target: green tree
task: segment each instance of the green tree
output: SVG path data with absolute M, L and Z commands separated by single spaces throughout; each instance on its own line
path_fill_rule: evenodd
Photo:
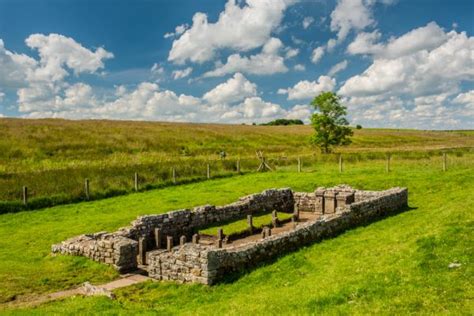
M 311 118 L 311 123 L 315 130 L 315 134 L 311 137 L 311 142 L 320 148 L 323 153 L 330 153 L 333 146 L 347 145 L 351 143 L 350 137 L 354 134 L 348 125 L 348 121 L 345 117 L 347 108 L 340 103 L 340 97 L 332 92 L 322 92 L 321 94 L 314 98 L 311 104 L 318 112 L 313 114 Z

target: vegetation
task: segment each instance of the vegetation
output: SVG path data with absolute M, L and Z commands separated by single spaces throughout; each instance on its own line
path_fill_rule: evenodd
M 90 194 L 92 200 L 133 192 L 134 172 L 139 174 L 139 191 L 172 185 L 172 167 L 176 169 L 177 183 L 188 183 L 206 179 L 206 164 L 211 163 L 211 177 L 223 177 L 237 174 L 236 162 L 240 156 L 241 170 L 247 172 L 256 170 L 260 162 L 255 157 L 255 150 L 263 150 L 271 166 L 280 168 L 296 164 L 297 156 L 301 157 L 304 165 L 337 161 L 337 156 L 316 154 L 308 141 L 312 133 L 312 127 L 303 125 L 283 126 L 263 126 L 142 122 L 112 121 L 71 121 L 50 119 L 40 120 L 0 119 L 0 213 L 32 209 L 72 202 L 79 202 L 85 199 L 84 182 L 87 177 L 90 181 Z M 420 159 L 439 157 L 441 149 L 449 151 L 449 155 L 461 155 L 474 146 L 474 131 L 452 131 L 448 132 L 380 129 L 354 130 L 351 146 L 337 149 L 344 154 L 344 161 L 361 161 L 385 158 L 386 152 L 391 152 L 404 159 Z M 26 208 L 21 203 L 22 187 L 27 185 L 29 193 L 29 202 Z M 220 152 L 226 152 L 226 159 L 220 159 Z
M 408 186 L 410 211 L 349 231 L 338 237 L 314 244 L 259 268 L 245 273 L 230 282 L 211 287 L 160 282 L 145 283 L 116 291 L 117 299 L 113 301 L 103 297 L 76 297 L 39 306 L 13 310 L 9 305 L 0 305 L 1 314 L 147 314 L 151 313 L 204 315 L 209 314 L 370 314 L 472 314 L 472 298 L 474 294 L 472 234 L 474 196 L 471 189 L 474 184 L 472 152 L 459 156 L 449 156 L 447 172 L 441 172 L 441 158 L 437 156 L 414 160 L 394 157 L 390 174 L 385 172 L 385 160 L 364 161 L 346 161 L 344 172 L 340 175 L 336 161 L 307 166 L 299 174 L 294 167 L 280 168 L 278 172 L 257 173 L 155 190 L 103 200 L 55 207 L 35 212 L 23 212 L 0 215 L 0 302 L 25 300 L 30 296 L 78 286 L 83 282 L 102 283 L 118 276 L 112 268 L 81 257 L 50 255 L 50 245 L 79 234 L 104 230 L 112 231 L 127 224 L 139 214 L 157 213 L 209 203 L 221 205 L 235 201 L 240 196 L 261 191 L 270 187 L 291 187 L 296 190 L 309 191 L 316 187 L 346 183 L 358 188 L 379 190 L 394 186 Z M 448 268 L 454 262 L 461 264 L 458 268 Z
M 261 124 L 261 125 L 266 126 L 278 126 L 297 125 L 304 125 L 303 121 L 298 119 L 276 119 L 276 120 Z
M 217 235 L 217 230 L 222 227 L 224 235 L 238 234 L 248 230 L 247 218 L 238 220 L 230 221 L 224 224 L 214 225 L 205 228 L 199 231 L 199 233 L 209 235 Z M 258 229 L 264 226 L 269 226 L 272 222 L 272 217 L 271 213 L 265 212 L 267 213 L 260 213 L 253 216 L 253 227 Z M 278 219 L 283 221 L 291 218 L 293 214 L 287 213 L 279 212 L 277 213 Z
M 314 99 L 311 103 L 319 113 L 314 113 L 311 118 L 311 123 L 315 130 L 315 133 L 310 141 L 320 148 L 322 152 L 326 154 L 331 152 L 333 146 L 349 145 L 352 142 L 350 138 L 353 134 L 352 128 L 348 127 L 348 122 L 344 116 L 347 114 L 345 106 L 341 105 L 339 96 L 332 92 L 324 92 L 314 98 Z

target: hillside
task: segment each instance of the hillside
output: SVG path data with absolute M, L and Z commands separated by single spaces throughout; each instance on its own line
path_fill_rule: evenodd
M 14 211 L 25 208 L 21 205 L 22 187 L 28 186 L 29 209 L 84 200 L 84 182 L 86 178 L 90 180 L 90 199 L 95 199 L 127 193 L 133 190 L 134 174 L 137 172 L 140 190 L 166 186 L 173 182 L 171 169 L 175 169 L 176 183 L 200 180 L 206 178 L 206 164 L 210 165 L 211 177 L 237 174 L 237 160 L 240 159 L 240 172 L 255 171 L 259 164 L 254 152 L 261 149 L 274 167 L 296 165 L 298 156 L 302 158 L 304 166 L 309 166 L 325 161 L 337 161 L 337 155 L 322 155 L 308 142 L 313 129 L 309 126 L 263 126 L 117 121 L 74 121 L 51 119 L 38 120 L 0 119 L 0 186 L 5 189 L 0 191 L 0 212 Z M 386 152 L 392 153 L 393 159 L 428 159 L 441 156 L 440 150 L 447 150 L 458 156 L 474 147 L 474 133 L 470 131 L 432 131 L 373 129 L 354 130 L 353 144 L 336 150 L 343 154 L 346 162 L 354 161 L 385 159 Z M 223 150 L 226 154 L 225 160 L 219 157 Z
M 275 172 L 220 179 L 167 188 L 103 200 L 50 208 L 39 211 L 0 215 L 0 277 L 2 284 L 0 291 L 0 311 L 4 314 L 115 314 L 148 313 L 200 315 L 219 314 L 241 315 L 254 314 L 310 314 L 314 313 L 337 314 L 472 314 L 473 307 L 472 234 L 474 196 L 470 189 L 474 185 L 472 153 L 460 157 L 452 157 L 448 172 L 442 172 L 438 160 L 418 160 L 396 161 L 390 174 L 384 171 L 384 163 L 371 161 L 352 164 L 341 174 L 335 164 L 326 164 L 316 171 L 299 173 L 285 169 Z M 50 245 L 78 234 L 106 230 L 111 231 L 128 223 L 138 215 L 155 213 L 209 203 L 220 205 L 231 202 L 240 196 L 272 187 L 291 187 L 296 190 L 309 191 L 318 186 L 329 186 L 344 182 L 357 188 L 378 190 L 394 186 L 404 186 L 409 188 L 409 211 L 347 232 L 339 237 L 309 246 L 217 286 L 183 285 L 166 282 L 150 282 L 118 290 L 116 300 L 100 297 L 76 297 L 35 307 L 27 307 L 28 300 L 37 295 L 77 286 L 86 281 L 96 284 L 117 278 L 116 272 L 111 268 L 82 257 L 50 255 Z M 451 263 L 461 264 L 456 268 L 449 268 Z

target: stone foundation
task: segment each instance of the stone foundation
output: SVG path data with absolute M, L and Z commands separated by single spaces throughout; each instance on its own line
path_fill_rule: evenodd
M 196 282 L 206 284 L 215 284 L 228 274 L 253 266 L 327 237 L 334 236 L 348 229 L 403 210 L 407 205 L 408 193 L 406 188 L 394 188 L 384 191 L 359 191 L 346 186 L 339 186 L 332 188 L 320 188 L 310 193 L 293 192 L 289 189 L 269 190 L 242 198 L 234 203 L 219 207 L 207 205 L 189 210 L 181 210 L 158 215 L 141 216 L 131 226 L 120 229 L 114 233 L 100 233 L 92 235 L 82 235 L 53 246 L 51 251 L 86 256 L 94 260 L 112 265 L 121 271 L 131 270 L 137 267 L 137 258 L 144 258 L 150 277 L 162 280 L 174 280 L 184 282 Z M 301 212 L 313 212 L 319 215 L 314 220 L 302 223 L 296 223 L 293 229 L 277 234 L 267 235 L 263 238 L 234 246 L 230 245 L 221 246 L 222 240 L 218 245 L 210 244 L 200 244 L 194 233 L 204 226 L 234 219 L 241 219 L 254 213 L 262 211 L 293 212 L 295 207 Z M 173 239 L 175 246 L 165 245 Z M 140 248 L 137 241 L 146 241 Z M 161 235 L 157 238 L 157 229 Z

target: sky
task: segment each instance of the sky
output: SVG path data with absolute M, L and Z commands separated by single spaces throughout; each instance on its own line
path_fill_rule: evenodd
M 279 118 L 301 119 L 307 123 L 313 111 L 310 101 L 322 91 L 333 91 L 341 97 L 341 102 L 347 107 L 349 124 L 370 127 L 433 129 L 474 129 L 474 0 L 223 0 L 0 0 L 0 117 L 91 119 L 114 119 L 187 122 L 260 123 Z

